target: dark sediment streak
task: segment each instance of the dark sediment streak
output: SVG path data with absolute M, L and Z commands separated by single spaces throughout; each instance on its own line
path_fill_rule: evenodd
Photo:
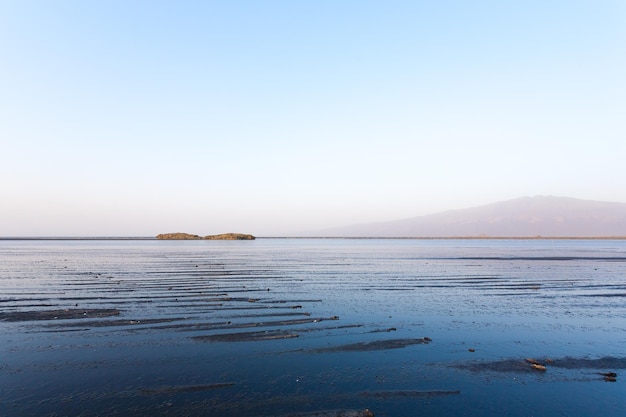
M 179 393 L 198 392 L 211 390 L 224 388 L 234 386 L 234 383 L 214 383 L 216 384 L 195 385 L 173 386 L 168 386 L 156 388 L 148 389 L 150 388 L 144 388 L 140 390 L 141 394 L 148 395 L 170 395 Z
M 557 359 L 543 358 L 536 361 L 546 365 L 547 369 L 552 367 L 556 368 L 573 369 L 626 369 L 626 357 L 604 357 L 595 359 L 583 358 L 564 357 Z M 537 371 L 529 365 L 529 360 L 520 358 L 512 358 L 495 361 L 485 362 L 474 362 L 466 364 L 459 364 L 451 365 L 456 368 L 468 370 L 472 372 L 512 372 L 533 373 Z
M 557 256 L 536 257 L 532 256 L 528 257 L 468 257 L 446 258 L 441 259 L 458 260 L 481 260 L 500 261 L 498 260 L 507 261 L 579 261 L 603 261 L 626 262 L 626 257 L 591 257 Z
M 375 351 L 378 350 L 394 349 L 403 348 L 412 345 L 430 343 L 426 338 L 417 338 L 415 339 L 395 339 L 364 342 L 331 347 L 315 349 L 308 351 L 314 353 L 343 352 Z
M 462 392 L 458 390 L 405 390 L 403 391 L 381 391 L 363 392 L 361 395 L 365 397 L 371 397 L 383 399 L 393 399 L 405 397 L 413 398 L 422 397 L 429 397 L 440 396 L 457 395 Z
M 311 412 L 298 413 L 292 414 L 287 414 L 279 417 L 373 417 L 375 414 L 368 409 L 364 410 L 322 410 Z
M 184 318 L 165 318 L 161 319 L 139 319 L 113 320 L 91 321 L 82 321 L 73 323 L 53 324 L 49 325 L 49 327 L 110 327 L 125 326 L 146 325 L 163 323 L 167 323 L 184 320 Z
M 282 339 L 287 339 L 299 337 L 297 333 L 279 330 L 274 331 L 250 332 L 244 332 L 220 334 L 213 335 L 197 336 L 191 338 L 198 341 L 221 342 L 237 342 L 260 341 Z
M 568 369 L 626 369 L 626 357 L 604 357 L 595 359 L 566 357 L 559 359 L 553 359 L 550 365 L 551 366 Z
M 0 313 L 0 320 L 14 322 L 44 320 L 80 319 L 89 318 L 97 318 L 115 316 L 119 315 L 120 311 L 116 309 L 63 309 L 61 310 L 24 311 L 16 312 L 10 312 Z

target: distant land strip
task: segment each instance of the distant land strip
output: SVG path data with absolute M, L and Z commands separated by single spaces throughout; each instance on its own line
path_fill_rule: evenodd
M 9 236 L 5 237 L 0 237 L 0 241 L 18 240 L 22 241 L 35 240 L 41 241 L 42 240 L 47 240 L 51 241 L 58 240 L 105 240 L 109 241 L 122 240 L 132 240 L 137 241 L 154 240 L 157 238 L 153 237 L 106 237 L 92 236 L 36 236 L 32 237 L 28 236 Z
M 626 240 L 626 236 L 420 236 L 412 237 L 408 236 L 388 237 L 380 237 L 372 236 L 370 237 L 358 236 L 275 236 L 269 237 L 259 236 L 258 239 L 335 239 L 358 240 L 366 240 L 370 239 L 383 240 Z
M 250 234 L 233 233 L 229 233 L 214 235 L 210 235 L 202 237 L 198 235 L 193 234 L 176 232 L 177 233 L 172 233 L 160 234 L 156 236 L 157 239 L 162 240 L 255 240 L 254 236 Z
M 426 236 L 414 237 L 371 237 L 329 236 L 325 237 L 319 236 L 255 236 L 254 239 L 310 239 L 365 240 L 626 240 L 626 236 L 576 236 L 572 237 L 564 236 L 536 236 L 532 237 L 514 236 L 465 236 L 431 237 Z M 82 236 L 44 236 L 40 237 L 8 236 L 6 237 L 0 237 L 0 241 L 79 241 L 83 240 L 88 241 L 143 241 L 162 240 L 155 237 L 114 237 Z M 200 236 L 200 239 L 190 239 L 193 240 L 220 240 L 218 239 L 206 239 Z

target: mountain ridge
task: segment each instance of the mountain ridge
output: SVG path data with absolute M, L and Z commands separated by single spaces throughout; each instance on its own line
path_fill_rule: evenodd
M 626 237 L 626 203 L 585 200 L 568 197 L 542 196 L 529 196 L 462 209 L 449 210 L 432 214 L 385 222 L 356 224 L 320 230 L 308 234 L 312 237 L 396 237 L 448 238 L 453 237 L 494 238 L 517 237 L 523 238 L 550 237 L 595 238 L 606 237 Z

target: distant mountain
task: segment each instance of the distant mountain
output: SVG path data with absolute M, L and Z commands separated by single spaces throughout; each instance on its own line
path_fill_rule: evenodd
M 454 210 L 396 221 L 354 225 L 317 231 L 310 236 L 336 237 L 539 237 L 626 237 L 626 203 L 620 203 L 592 201 L 565 197 L 537 196 L 515 199 L 466 209 Z

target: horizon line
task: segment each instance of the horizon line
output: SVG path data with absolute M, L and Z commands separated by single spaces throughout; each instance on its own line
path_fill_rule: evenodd
M 626 240 L 626 236 L 544 236 L 538 235 L 536 236 L 392 236 L 288 236 L 255 236 L 255 239 L 333 239 L 356 240 L 461 240 Z M 9 241 L 13 240 L 26 241 L 31 240 L 35 241 L 40 240 L 77 240 L 106 241 L 121 240 L 148 241 L 146 240 L 163 241 L 184 241 L 189 239 L 159 239 L 155 237 L 141 236 L 8 236 L 4 237 L 0 236 L 0 241 Z

